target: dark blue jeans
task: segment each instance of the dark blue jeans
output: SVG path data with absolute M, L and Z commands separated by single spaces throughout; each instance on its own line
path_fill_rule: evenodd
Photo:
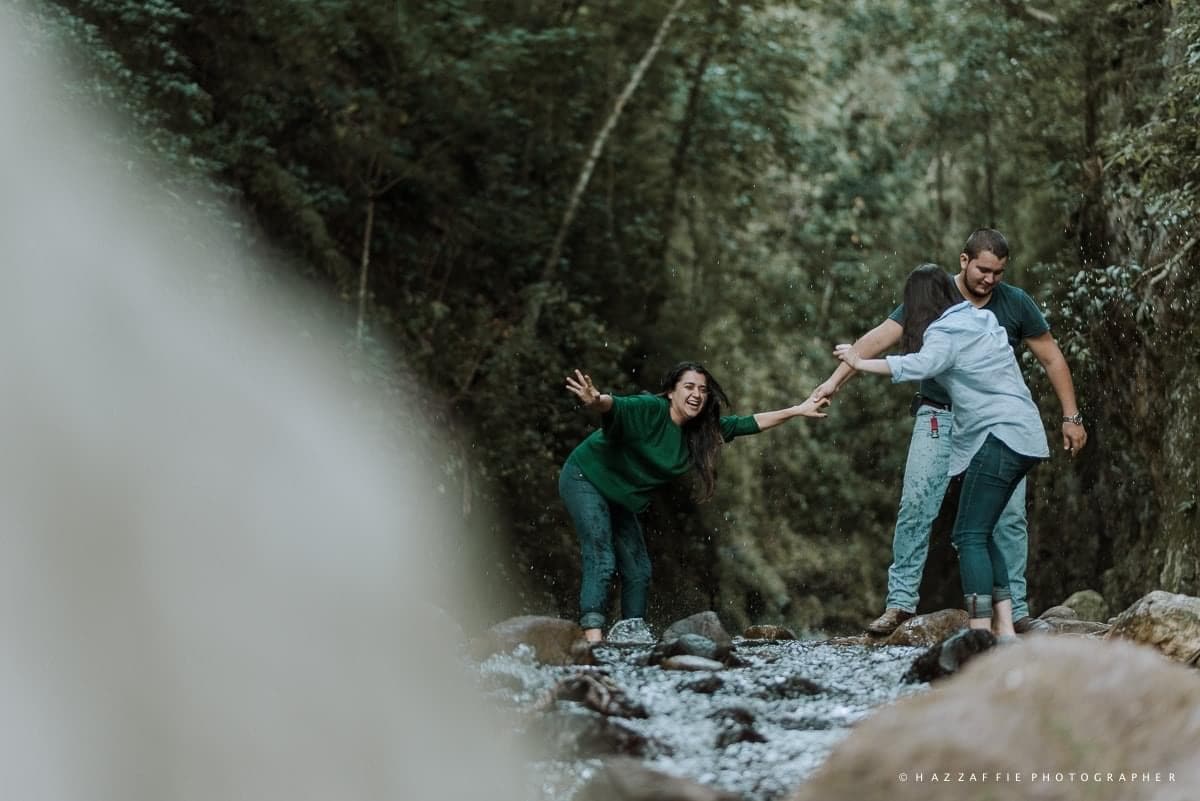
M 621 618 L 645 617 L 651 566 L 640 523 L 633 512 L 605 498 L 569 458 L 560 473 L 559 491 L 574 524 L 580 541 L 582 560 L 582 580 L 580 596 L 580 623 L 583 628 L 604 628 L 609 592 L 614 576 L 620 576 Z
M 990 433 L 962 475 L 958 509 L 952 536 L 958 555 L 963 592 L 968 599 L 974 596 L 981 601 L 976 617 L 990 617 L 991 601 L 1010 598 L 1008 566 L 993 534 L 996 524 L 1018 484 L 1040 459 L 1018 454 Z M 968 601 L 968 612 L 974 604 Z

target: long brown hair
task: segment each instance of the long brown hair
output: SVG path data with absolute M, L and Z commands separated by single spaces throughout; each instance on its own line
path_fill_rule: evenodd
M 686 371 L 694 371 L 706 377 L 708 392 L 701 412 L 682 426 L 691 461 L 698 474 L 699 486 L 695 499 L 702 504 L 714 495 L 720 451 L 724 444 L 720 424 L 722 405 L 730 406 L 728 398 L 713 375 L 702 365 L 696 362 L 685 361 L 677 364 L 664 375 L 660 389 L 660 396 L 665 396 L 673 390 Z
M 913 270 L 906 281 L 903 298 L 904 310 L 904 320 L 901 347 L 905 353 L 919 352 L 923 344 L 923 336 L 929 324 L 938 318 L 945 309 L 963 301 L 953 278 L 937 265 L 926 262 Z

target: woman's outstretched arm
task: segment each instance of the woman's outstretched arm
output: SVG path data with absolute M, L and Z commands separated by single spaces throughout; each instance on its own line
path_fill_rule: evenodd
M 828 398 L 822 398 L 818 400 L 809 399 L 800 404 L 783 409 L 773 411 L 756 413 L 753 417 L 760 431 L 767 430 L 795 417 L 800 416 L 815 418 L 824 418 L 827 414 L 817 411 L 830 403 Z
M 590 376 L 576 369 L 573 376 L 567 376 L 565 380 L 566 388 L 580 400 L 583 406 L 589 410 L 603 414 L 608 412 L 613 407 L 613 400 L 611 395 L 600 393 L 595 387 Z

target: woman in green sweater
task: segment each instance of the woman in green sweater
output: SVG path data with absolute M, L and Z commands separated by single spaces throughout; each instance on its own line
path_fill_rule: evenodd
M 565 385 L 588 409 L 602 414 L 602 428 L 589 435 L 567 458 L 559 479 L 559 490 L 580 538 L 582 556 L 581 623 L 589 642 L 601 641 L 609 588 L 615 575 L 621 578 L 621 618 L 644 618 L 651 568 L 638 515 L 648 507 L 653 490 L 695 469 L 699 479 L 698 501 L 707 501 L 714 493 L 717 463 L 722 445 L 736 437 L 755 434 L 798 416 L 825 417 L 818 410 L 828 402 L 824 399 L 751 416 L 721 416 L 721 407 L 730 403 L 715 378 L 700 363 L 681 362 L 666 374 L 659 395 L 614 396 L 598 392 L 589 376 L 577 370 Z

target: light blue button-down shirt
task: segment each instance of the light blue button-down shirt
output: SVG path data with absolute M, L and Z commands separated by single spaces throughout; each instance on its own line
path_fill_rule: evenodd
M 1038 410 L 1025 383 L 1006 333 L 993 314 L 963 302 L 946 309 L 926 330 L 921 350 L 916 353 L 886 357 L 894 382 L 913 381 L 935 377 L 950 395 L 954 418 L 953 441 L 948 473 L 953 476 L 963 472 L 990 432 L 1019 455 L 1043 458 L 1049 457 L 1048 443 Z

